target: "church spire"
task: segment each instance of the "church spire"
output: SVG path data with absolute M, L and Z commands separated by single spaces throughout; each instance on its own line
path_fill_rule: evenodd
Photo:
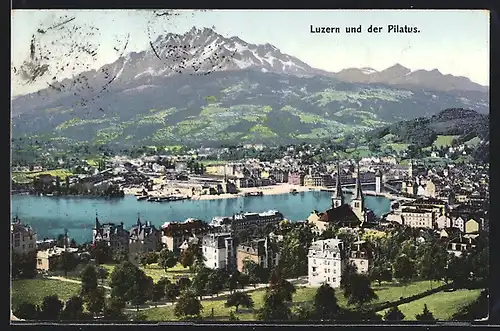
M 337 164 L 336 189 L 334 194 L 332 197 L 332 207 L 335 208 L 339 207 L 345 204 L 345 201 L 342 189 L 341 178 L 341 173 L 340 162 L 338 159 Z
M 97 231 L 100 227 L 100 223 L 98 219 L 98 213 L 96 212 L 95 227 L 95 228 Z
M 353 199 L 354 200 L 361 200 L 361 203 L 363 207 L 363 200 L 364 200 L 362 188 L 361 181 L 359 161 L 358 160 L 357 167 L 357 175 L 356 180 L 355 193 Z

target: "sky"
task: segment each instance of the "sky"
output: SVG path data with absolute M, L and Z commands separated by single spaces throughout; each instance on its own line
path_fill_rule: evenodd
M 105 64 L 115 61 L 121 55 L 113 48 L 124 45 L 126 34 L 130 35 L 127 51 L 141 51 L 149 48 L 149 40 L 170 32 L 183 34 L 194 26 L 198 28 L 209 27 L 225 37 L 237 36 L 250 43 L 259 44 L 269 43 L 279 48 L 282 52 L 296 57 L 313 67 L 334 72 L 353 67 L 369 67 L 380 71 L 398 63 L 413 70 L 422 69 L 430 70 L 437 69 L 442 73 L 468 77 L 473 81 L 485 86 L 489 85 L 489 12 L 484 10 L 477 11 L 397 10 L 388 11 L 374 10 L 319 10 L 315 11 L 291 10 L 274 10 L 176 11 L 179 15 L 158 17 L 148 10 L 13 10 L 11 14 L 11 65 L 17 67 L 29 57 L 31 36 L 41 27 L 47 27 L 64 15 L 76 18 L 70 23 L 89 29 L 90 26 L 99 27 L 99 32 L 90 38 L 100 45 L 96 62 L 88 60 L 90 68 L 96 69 Z M 43 78 L 31 84 L 20 83 L 19 79 L 13 78 L 11 95 L 25 94 L 47 87 L 47 79 Z M 400 34 L 387 33 L 388 24 L 416 26 L 421 33 Z M 310 25 L 342 28 L 340 34 L 310 34 Z M 358 34 L 346 34 L 345 27 L 362 25 L 363 32 Z M 370 25 L 383 27 L 383 33 L 369 33 L 365 31 Z M 63 40 L 68 35 L 60 34 L 54 29 L 49 37 L 53 40 Z M 53 53 L 63 52 L 59 46 Z

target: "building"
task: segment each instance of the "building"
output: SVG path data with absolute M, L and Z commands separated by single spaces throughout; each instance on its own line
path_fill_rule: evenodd
M 36 251 L 37 247 L 36 242 L 36 234 L 32 228 L 28 225 L 23 225 L 17 215 L 13 223 L 11 225 L 11 251 L 18 254 L 25 254 Z
M 288 183 L 292 185 L 304 185 L 304 176 L 302 173 L 298 172 L 290 172 L 288 176 Z
M 370 265 L 372 264 L 373 258 L 373 252 L 366 241 L 357 241 L 353 243 L 353 244 L 350 250 L 349 261 L 355 266 L 358 273 L 363 274 L 368 274 Z
M 78 248 L 68 248 L 55 247 L 44 250 L 37 251 L 37 262 L 36 269 L 42 271 L 50 271 L 57 267 L 59 257 L 66 251 L 67 252 L 74 254 L 78 251 Z
M 326 283 L 333 288 L 337 288 L 340 287 L 341 276 L 345 263 L 345 259 L 343 249 L 343 242 L 339 239 L 327 239 L 313 242 L 309 249 L 308 258 L 308 282 L 310 286 L 319 286 Z
M 237 246 L 236 257 L 236 263 L 238 271 L 243 272 L 244 270 L 244 264 L 246 260 L 252 261 L 263 268 L 267 269 L 271 269 L 279 264 L 279 253 L 278 248 L 272 240 L 268 238 L 264 239 L 258 239 L 252 240 L 246 243 L 243 243 Z
M 231 233 L 212 233 L 204 236 L 202 240 L 202 252 L 205 258 L 205 266 L 212 269 L 226 269 L 231 270 L 235 264 L 235 251 L 234 242 Z
M 460 235 L 450 240 L 449 240 L 447 248 L 448 253 L 454 254 L 456 257 L 460 257 L 463 253 L 464 252 L 476 248 L 476 239 L 474 238 Z
M 398 208 L 394 210 L 392 214 L 387 217 L 388 220 L 397 222 L 410 227 L 434 229 L 444 227 L 446 227 L 446 219 L 439 217 L 446 215 L 448 206 L 446 202 L 433 198 L 420 198 L 413 201 L 401 204 Z M 438 224 L 438 219 L 440 219 L 440 225 Z
M 270 211 L 259 213 L 246 213 L 234 214 L 232 218 L 231 227 L 231 231 L 239 231 L 252 229 L 259 228 L 264 228 L 267 226 L 273 227 L 277 225 L 284 219 L 283 214 L 276 210 L 268 210 Z
M 112 254 L 119 251 L 125 251 L 128 255 L 129 243 L 129 232 L 126 230 L 124 228 L 123 222 L 119 224 L 111 223 L 105 223 L 101 224 L 96 215 L 95 225 L 93 229 L 93 244 L 96 244 L 98 242 L 105 242 L 111 249 Z
M 129 230 L 129 260 L 133 263 L 140 263 L 140 255 L 144 253 L 157 251 L 161 246 L 161 232 L 152 225 L 148 220 L 144 225 L 142 222 L 138 216 L 137 224 Z
M 209 225 L 200 220 L 189 219 L 183 222 L 175 222 L 165 223 L 162 227 L 162 233 L 161 242 L 163 246 L 170 250 L 175 251 L 180 251 L 180 247 L 186 240 L 188 241 L 193 238 L 201 239 L 210 229 Z
M 440 234 L 440 238 L 446 238 L 446 239 L 458 237 L 461 235 L 461 232 L 458 228 L 454 227 L 449 227 L 441 229 Z
M 442 215 L 436 219 L 436 223 L 437 229 L 442 229 L 446 228 L 451 227 L 452 222 L 451 220 L 448 216 L 444 215 Z
M 322 232 L 330 225 L 334 225 L 337 227 L 343 227 L 356 228 L 363 225 L 366 221 L 366 224 L 370 223 L 373 219 L 374 215 L 371 211 L 365 208 L 364 201 L 364 196 L 362 191 L 361 180 L 359 173 L 359 165 L 358 168 L 358 175 L 356 179 L 355 193 L 350 203 L 351 204 L 346 204 L 342 189 L 341 176 L 337 176 L 340 172 L 340 166 L 338 162 L 337 166 L 336 187 L 334 195 L 332 197 L 332 208 L 322 213 L 315 211 L 308 217 L 307 221 L 316 227 L 316 232 Z
M 463 231 L 467 234 L 476 234 L 480 232 L 480 223 L 475 220 L 471 218 L 466 222 L 464 227 L 465 231 Z

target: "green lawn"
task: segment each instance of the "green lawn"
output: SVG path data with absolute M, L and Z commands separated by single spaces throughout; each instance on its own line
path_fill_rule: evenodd
M 394 143 L 389 143 L 384 146 L 390 147 L 395 151 L 403 151 L 407 149 L 409 145 L 410 144 Z
M 424 308 L 424 304 L 427 304 L 428 309 L 431 311 L 436 319 L 445 321 L 451 319 L 453 315 L 474 301 L 479 297 L 481 290 L 459 290 L 452 292 L 439 292 L 418 300 L 399 306 L 399 308 L 405 316 L 405 320 L 415 320 L 415 315 L 420 314 Z M 386 310 L 378 312 L 381 316 L 384 314 Z
M 475 137 L 471 139 L 466 142 L 465 141 L 465 145 L 469 146 L 470 147 L 474 147 L 478 145 L 480 143 L 481 139 L 479 137 Z
M 380 298 L 371 304 L 388 301 L 395 301 L 400 299 L 400 297 L 407 297 L 430 290 L 431 284 L 429 281 L 418 281 L 407 285 L 406 287 L 396 283 L 382 283 L 381 287 L 374 283 L 373 288 Z M 223 306 L 227 298 L 219 299 L 214 298 L 214 300 L 204 300 L 202 303 L 203 307 L 202 316 L 206 318 L 210 318 L 212 313 L 212 307 L 214 310 L 214 319 L 223 320 L 228 320 L 231 309 Z M 173 306 L 154 308 L 141 311 L 146 317 L 148 321 L 166 321 L 177 320 L 173 312 Z M 298 287 L 293 297 L 294 304 L 312 302 L 317 289 L 317 287 Z M 259 289 L 249 293 L 254 301 L 254 308 L 257 309 L 262 306 L 265 293 L 265 289 Z M 241 321 L 250 321 L 255 320 L 254 313 L 250 310 L 246 310 L 241 308 L 237 316 Z M 338 303 L 341 307 L 348 307 L 346 299 L 344 298 L 340 289 L 336 289 L 336 295 Z M 433 282 L 431 286 L 436 287 L 443 284 L 442 282 Z
M 61 180 L 63 180 L 67 177 L 73 175 L 73 174 L 70 170 L 66 169 L 55 169 L 53 170 L 44 171 L 38 172 L 13 172 L 12 175 L 12 179 L 16 182 L 31 182 L 33 177 L 40 176 L 40 175 L 49 174 L 55 177 L 59 176 Z
M 29 279 L 27 280 L 16 280 L 12 281 L 12 306 L 15 307 L 23 302 L 29 302 L 35 304 L 41 304 L 45 296 L 53 295 L 57 295 L 59 299 L 65 301 L 74 295 L 78 295 L 80 288 L 80 284 L 48 279 Z
M 455 135 L 438 135 L 436 139 L 433 144 L 434 146 L 439 147 L 446 147 L 451 146 L 452 141 L 455 139 L 459 138 L 459 136 Z
M 175 267 L 167 269 L 167 272 L 156 264 L 152 264 L 145 267 L 139 267 L 144 271 L 146 275 L 152 277 L 155 282 L 164 277 L 171 279 L 177 276 L 185 275 L 186 276 L 192 276 L 189 272 L 189 268 L 184 268 L 181 264 L 177 264 Z M 116 265 L 114 264 L 102 264 L 101 266 L 105 268 L 109 271 L 110 276 Z

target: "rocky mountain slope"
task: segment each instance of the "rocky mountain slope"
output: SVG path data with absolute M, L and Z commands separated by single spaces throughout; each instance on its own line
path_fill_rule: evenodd
M 398 79 L 406 70 L 401 65 L 378 73 L 379 81 L 359 82 L 363 78 L 355 68 L 335 74 L 313 68 L 295 57 L 285 54 L 271 44 L 259 45 L 249 44 L 236 37 L 226 38 L 209 29 L 192 29 L 183 35 L 168 34 L 153 41 L 149 49 L 139 53 L 130 53 L 99 69 L 82 73 L 72 79 L 51 83 L 51 87 L 38 93 L 17 97 L 12 101 L 13 137 L 35 137 L 68 143 L 83 142 L 160 145 L 194 143 L 203 144 L 240 141 L 245 142 L 290 142 L 336 136 L 345 132 L 366 131 L 398 121 L 433 115 L 439 110 L 452 107 L 471 108 L 483 113 L 488 113 L 488 95 L 482 91 L 465 90 L 455 93 L 410 87 L 396 87 Z M 361 73 L 367 76 L 369 71 L 365 67 Z

